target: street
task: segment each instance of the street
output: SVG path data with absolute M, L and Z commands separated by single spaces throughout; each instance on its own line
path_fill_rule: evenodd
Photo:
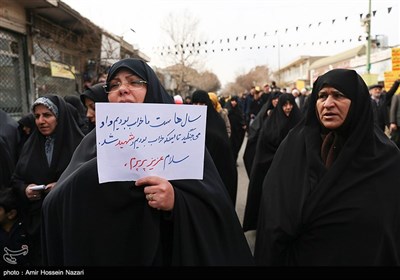
M 238 165 L 238 188 L 237 192 L 236 211 L 238 216 L 241 223 L 243 222 L 244 211 L 246 203 L 247 191 L 249 180 L 245 169 L 243 160 L 243 156 L 247 141 L 247 136 L 245 136 L 237 161 Z M 245 233 L 245 234 L 250 247 L 252 251 L 254 250 L 255 236 L 256 231 L 249 231 Z

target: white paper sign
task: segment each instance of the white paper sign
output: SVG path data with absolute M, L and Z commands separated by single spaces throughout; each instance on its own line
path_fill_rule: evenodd
M 203 179 L 206 117 L 207 106 L 166 104 L 134 103 L 96 103 L 96 125 L 97 159 L 99 178 L 99 183 L 118 181 L 130 181 L 151 175 L 159 176 L 169 180 L 180 179 Z

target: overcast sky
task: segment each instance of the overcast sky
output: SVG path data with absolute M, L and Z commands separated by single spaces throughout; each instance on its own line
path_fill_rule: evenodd
M 202 58 L 204 63 L 202 71 L 207 70 L 214 72 L 220 80 L 223 86 L 229 82 L 233 82 L 236 76 L 247 72 L 253 67 L 266 64 L 273 70 L 283 67 L 302 55 L 333 55 L 361 44 L 357 39 L 360 35 L 365 37 L 365 30 L 361 25 L 360 19 L 368 13 L 368 0 L 262 0 L 148 0 L 142 1 L 128 0 L 62 0 L 68 5 L 93 22 L 108 31 L 120 36 L 137 47 L 149 57 L 151 66 L 165 67 L 163 57 L 170 46 L 165 39 L 165 33 L 160 27 L 170 13 L 176 16 L 190 15 L 199 21 L 197 32 L 201 39 L 203 51 Z M 372 0 L 372 38 L 376 35 L 388 35 L 388 46 L 400 45 L 400 0 Z

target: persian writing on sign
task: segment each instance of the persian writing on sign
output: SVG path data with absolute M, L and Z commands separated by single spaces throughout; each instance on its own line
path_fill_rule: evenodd
M 100 183 L 118 181 L 130 181 L 151 175 L 159 176 L 169 180 L 184 179 L 202 179 L 203 173 L 206 115 L 206 106 L 166 104 L 130 103 L 96 103 L 96 124 L 97 160 Z

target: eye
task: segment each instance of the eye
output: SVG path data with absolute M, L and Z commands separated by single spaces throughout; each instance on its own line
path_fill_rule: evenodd
M 53 116 L 53 114 L 49 113 L 45 113 L 42 115 L 46 118 L 49 118 Z
M 142 80 L 134 80 L 127 82 L 129 83 L 131 87 L 135 88 L 139 88 L 146 84 L 147 84 L 147 82 Z
M 115 90 L 119 88 L 120 84 L 119 82 L 111 82 L 109 85 L 109 90 L 111 91 Z
M 347 97 L 342 93 L 340 92 L 335 92 L 332 94 L 335 99 L 339 99 Z
M 318 95 L 318 99 L 327 99 L 328 95 L 328 93 L 324 92 L 319 92 Z

